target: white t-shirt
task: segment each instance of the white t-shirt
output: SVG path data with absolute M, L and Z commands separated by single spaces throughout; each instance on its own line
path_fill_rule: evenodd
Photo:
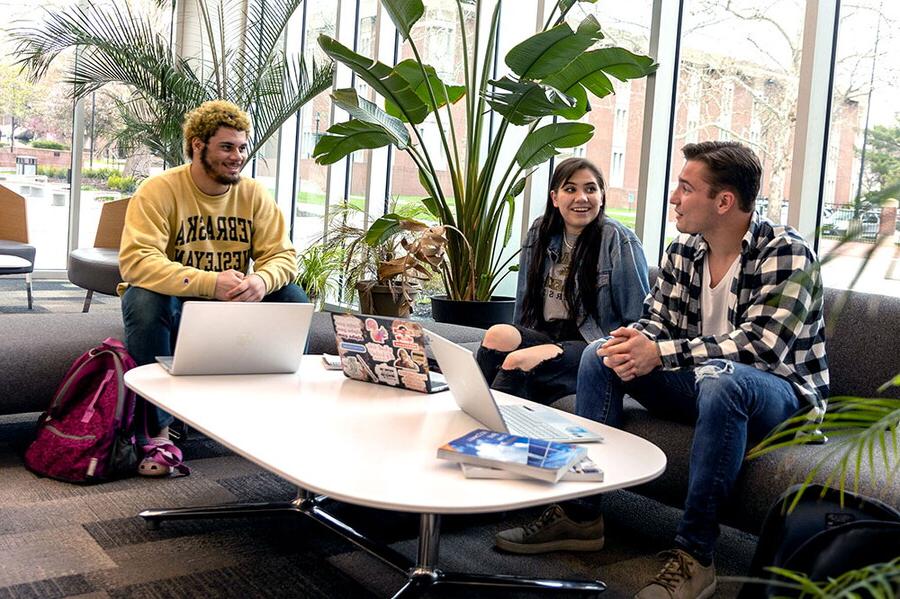
M 702 288 L 700 301 L 701 305 L 701 323 L 703 336 L 715 336 L 729 334 L 734 328 L 728 319 L 729 299 L 733 296 L 730 292 L 734 280 L 738 272 L 740 264 L 740 255 L 738 255 L 725 274 L 713 289 L 710 285 L 710 277 L 709 258 L 707 253 L 704 259 Z

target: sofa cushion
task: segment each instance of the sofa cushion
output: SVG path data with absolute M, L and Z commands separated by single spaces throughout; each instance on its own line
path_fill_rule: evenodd
M 900 297 L 896 297 L 827 288 L 825 292 L 826 346 L 831 385 L 831 396 L 852 395 L 871 398 L 876 395 L 878 387 L 900 373 L 900 361 L 897 348 L 900 337 Z M 893 387 L 882 394 L 891 397 L 900 397 L 900 388 Z
M 45 313 L 9 315 L 2 316 L 2 350 L 0 356 L 0 414 L 11 414 L 40 411 L 47 408 L 59 383 L 73 361 L 81 354 L 110 336 L 123 339 L 123 326 L 120 312 L 107 310 L 87 313 Z

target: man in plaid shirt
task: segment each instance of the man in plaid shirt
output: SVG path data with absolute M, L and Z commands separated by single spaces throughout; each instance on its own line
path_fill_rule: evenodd
M 576 413 L 615 426 L 621 422 L 623 394 L 628 393 L 650 411 L 663 418 L 695 424 L 686 506 L 668 561 L 656 577 L 635 596 L 641 599 L 709 597 L 715 590 L 714 547 L 719 531 L 717 513 L 735 485 L 747 447 L 805 406 L 814 416 L 824 413 L 829 383 L 824 343 L 823 294 L 819 265 L 811 248 L 795 230 L 760 217 L 753 210 L 763 169 L 753 151 L 736 142 L 706 142 L 684 146 L 685 164 L 670 199 L 680 235 L 669 245 L 658 279 L 644 303 L 644 316 L 631 326 L 618 329 L 585 349 L 578 374 Z M 554 516 L 542 517 L 543 524 L 499 533 L 521 546 L 521 552 L 596 546 L 598 536 L 602 539 L 602 518 L 572 519 L 556 505 Z

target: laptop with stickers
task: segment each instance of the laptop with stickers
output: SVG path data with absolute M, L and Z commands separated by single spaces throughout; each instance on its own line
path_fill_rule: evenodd
M 447 390 L 446 382 L 441 375 L 430 371 L 425 348 L 424 331 L 420 324 L 412 321 L 363 315 L 332 313 L 337 348 L 343 372 L 348 378 L 426 393 L 432 393 Z

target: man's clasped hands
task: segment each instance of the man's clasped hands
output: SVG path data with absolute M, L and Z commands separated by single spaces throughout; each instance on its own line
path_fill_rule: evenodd
M 247 275 L 234 269 L 230 269 L 217 274 L 214 298 L 221 301 L 257 302 L 262 300 L 266 293 L 266 285 L 262 277 L 254 273 Z
M 597 351 L 598 356 L 603 360 L 604 364 L 615 372 L 621 380 L 626 382 L 638 377 L 645 375 L 662 364 L 657 344 L 639 331 L 633 328 L 619 327 L 611 332 L 611 336 Z

